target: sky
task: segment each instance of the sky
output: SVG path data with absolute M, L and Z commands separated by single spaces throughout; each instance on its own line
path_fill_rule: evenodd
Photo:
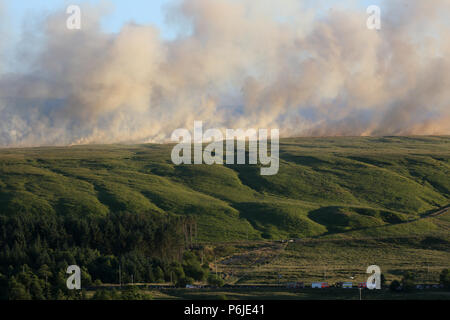
M 165 39 L 173 39 L 176 34 L 176 29 L 170 27 L 170 23 L 166 23 L 166 8 L 178 0 L 82 0 L 82 1 L 70 0 L 0 0 L 0 15 L 2 12 L 0 24 L 1 46 L 3 50 L 0 56 L 4 61 L 10 61 L 14 59 L 16 49 L 20 41 L 23 37 L 24 27 L 28 21 L 33 21 L 37 19 L 42 18 L 57 11 L 64 11 L 68 6 L 73 4 L 82 6 L 88 4 L 88 5 L 107 8 L 107 14 L 102 16 L 101 21 L 101 26 L 104 31 L 110 33 L 118 33 L 122 29 L 124 25 L 131 22 L 146 25 L 153 25 L 160 31 L 160 35 Z M 15 63 L 7 63 L 0 72 L 9 72 Z
M 168 40 L 174 39 L 180 31 L 180 27 L 173 23 L 173 19 L 167 19 L 167 11 L 172 6 L 180 2 L 180 0 L 77 0 L 0 0 L 0 14 L 3 12 L 0 23 L 0 34 L 2 38 L 2 49 L 1 56 L 5 61 L 13 59 L 17 45 L 23 37 L 24 26 L 28 21 L 32 21 L 40 17 L 44 17 L 58 10 L 64 10 L 70 5 L 74 4 L 82 6 L 88 4 L 88 5 L 108 8 L 107 13 L 101 17 L 101 26 L 105 32 L 112 33 L 118 33 L 126 24 L 131 22 L 144 25 L 151 25 L 156 27 L 159 31 L 162 38 Z M 363 11 L 370 5 L 381 5 L 383 0 L 303 0 L 309 7 L 320 8 L 325 14 L 330 8 L 339 7 L 358 8 Z M 8 72 L 12 68 L 13 63 L 4 65 L 0 72 Z
M 112 9 L 111 13 L 103 19 L 102 25 L 106 31 L 113 32 L 118 32 L 123 25 L 130 21 L 141 24 L 151 24 L 157 26 L 161 31 L 164 38 L 173 38 L 175 31 L 166 24 L 165 19 L 166 15 L 165 10 L 167 6 L 177 1 L 173 0 L 87 0 L 83 1 L 65 0 L 3 0 L 4 6 L 8 15 L 11 29 L 16 31 L 20 30 L 23 22 L 28 16 L 39 13 L 51 12 L 58 9 L 65 8 L 71 4 L 83 4 L 87 3 L 97 5 L 104 3 L 110 5 Z M 363 0 L 361 1 L 347 1 L 349 6 L 357 6 L 364 8 L 372 4 L 378 5 L 383 1 L 379 0 Z M 310 5 L 317 6 L 319 2 L 322 7 L 331 7 L 336 6 L 343 2 L 342 0 L 329 0 L 315 1 L 313 0 Z
M 364 1 L 344 0 L 178 0 L 176 5 L 168 1 L 74 1 L 0 0 L 0 147 L 129 142 L 166 142 L 176 128 L 191 128 L 194 121 L 203 121 L 206 128 L 279 128 L 281 136 L 325 136 L 436 135 L 450 134 L 450 20 L 450 2 L 446 0 L 425 1 L 421 0 Z M 82 4 L 82 30 L 66 29 L 67 14 L 64 9 L 70 4 Z M 379 4 L 381 8 L 381 31 L 367 28 L 367 5 Z M 109 7 L 109 13 L 99 9 Z
M 165 16 L 164 12 L 164 6 L 171 2 L 166 0 L 110 0 L 71 1 L 63 0 L 4 0 L 4 5 L 8 14 L 12 29 L 16 30 L 20 30 L 22 22 L 27 16 L 39 13 L 51 12 L 61 8 L 65 8 L 69 5 L 74 4 L 80 4 L 87 3 L 95 5 L 99 5 L 103 3 L 112 6 L 112 11 L 104 20 L 102 24 L 106 31 L 116 32 L 120 30 L 124 23 L 131 21 L 141 24 L 152 24 L 161 28 L 165 32 L 165 36 L 171 36 L 170 31 L 164 25 Z

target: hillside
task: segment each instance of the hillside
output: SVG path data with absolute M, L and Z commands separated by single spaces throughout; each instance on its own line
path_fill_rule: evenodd
M 431 234 L 448 238 L 450 226 L 449 215 L 427 216 L 450 203 L 450 137 L 356 137 L 352 138 L 294 138 L 280 140 L 280 171 L 276 176 L 260 176 L 258 166 L 209 166 L 205 165 L 175 166 L 170 161 L 171 145 L 138 145 L 81 146 L 0 150 L 0 215 L 13 215 L 18 212 L 55 215 L 100 216 L 118 212 L 188 215 L 195 216 L 198 224 L 198 241 L 222 241 L 276 239 L 329 236 L 414 236 Z

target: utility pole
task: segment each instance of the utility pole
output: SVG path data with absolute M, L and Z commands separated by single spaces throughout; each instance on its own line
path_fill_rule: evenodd
M 119 285 L 121 289 L 121 267 L 119 263 Z
M 214 259 L 215 263 L 214 261 L 215 266 L 215 270 L 216 276 L 217 278 L 217 267 L 216 256 L 214 256 Z

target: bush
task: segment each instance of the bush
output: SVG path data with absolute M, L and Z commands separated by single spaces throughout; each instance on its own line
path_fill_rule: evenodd
M 172 262 L 167 270 L 168 274 L 167 278 L 172 280 L 172 282 L 176 283 L 178 280 L 185 277 L 185 273 L 181 264 L 177 262 Z
M 207 280 L 209 285 L 216 287 L 222 287 L 224 284 L 224 280 L 218 276 L 211 274 L 210 274 Z
M 395 292 L 400 290 L 401 285 L 399 281 L 397 280 L 393 280 L 395 281 L 392 281 L 389 287 L 390 291 L 394 291 Z
M 96 291 L 93 297 L 92 296 L 92 300 L 117 300 L 118 298 L 117 292 L 114 290 L 110 290 L 103 289 Z
M 236 251 L 234 247 L 226 245 L 221 245 L 214 248 L 214 254 L 218 257 L 222 257 L 231 255 Z
M 184 253 L 183 262 L 183 270 L 187 277 L 190 277 L 198 281 L 202 281 L 205 279 L 207 271 L 203 268 L 202 267 L 196 256 L 196 255 L 191 252 L 186 252 Z
M 440 284 L 442 284 L 446 289 L 450 289 L 450 269 L 443 269 L 440 275 Z
M 403 290 L 407 291 L 411 291 L 415 289 L 415 277 L 413 273 L 409 272 L 405 272 L 404 274 L 401 282 Z
M 95 287 L 96 285 L 97 287 L 102 285 L 102 283 L 100 279 L 96 279 L 94 283 Z
M 164 273 L 160 266 L 156 267 L 153 273 L 154 277 L 155 277 L 155 281 L 158 282 L 164 281 Z
M 9 299 L 12 300 L 31 300 L 32 298 L 29 292 L 28 292 L 23 284 L 19 282 L 13 277 L 12 277 L 9 284 Z
M 194 283 L 194 279 L 190 277 L 183 277 L 178 280 L 176 284 L 176 287 L 185 288 L 186 286 Z
M 128 287 L 122 291 L 121 295 L 121 299 L 124 300 L 150 300 L 151 298 L 151 296 L 142 292 L 141 291 L 138 287 L 134 286 L 130 286 Z

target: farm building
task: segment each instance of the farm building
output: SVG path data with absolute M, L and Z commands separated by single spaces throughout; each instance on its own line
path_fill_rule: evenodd
M 351 288 L 353 287 L 353 283 L 351 282 L 343 282 L 342 284 L 342 288 Z
M 313 282 L 312 284 L 312 288 L 329 288 L 329 287 L 328 283 L 324 282 Z

